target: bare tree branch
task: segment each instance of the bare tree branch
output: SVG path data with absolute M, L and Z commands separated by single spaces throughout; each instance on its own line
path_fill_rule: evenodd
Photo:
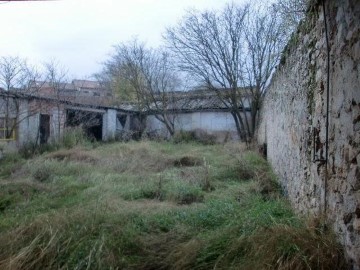
M 238 6 L 233 3 L 226 5 L 221 12 L 209 11 L 202 12 L 196 11 L 189 11 L 183 19 L 176 27 L 168 28 L 165 35 L 165 39 L 169 47 L 178 59 L 178 68 L 192 75 L 194 80 L 216 94 L 222 102 L 229 110 L 233 116 L 239 137 L 246 141 L 253 138 L 256 125 L 257 114 L 265 89 L 278 62 L 288 34 L 285 30 L 284 21 L 275 8 L 263 6 L 260 11 L 255 11 L 255 7 L 250 5 Z M 245 111 L 250 109 L 250 115 Z
M 309 0 L 280 0 L 275 3 L 273 7 L 277 12 L 283 19 L 285 24 L 286 24 L 287 28 L 289 28 L 290 32 L 294 31 L 302 19 L 304 19 L 308 5 L 309 5 Z
M 103 78 L 107 79 L 111 82 L 121 82 L 126 89 L 126 95 L 130 95 L 134 96 L 134 100 L 138 106 L 140 113 L 151 112 L 158 120 L 164 124 L 171 136 L 175 133 L 175 116 L 172 112 L 173 108 L 172 104 L 173 100 L 171 93 L 179 83 L 179 79 L 175 73 L 169 54 L 161 49 L 154 49 L 148 48 L 142 43 L 135 40 L 126 43 L 121 43 L 115 47 L 115 52 L 105 64 L 105 74 Z
M 244 113 L 246 106 L 245 101 L 246 95 L 245 91 L 241 90 L 245 85 L 244 61 L 245 63 L 244 48 L 245 35 L 244 28 L 244 22 L 250 6 L 239 7 L 233 4 L 228 5 L 219 13 L 212 11 L 201 12 L 195 11 L 189 11 L 180 24 L 176 27 L 168 28 L 165 37 L 168 44 L 177 57 L 178 61 L 178 65 L 181 70 L 189 73 L 202 85 L 213 91 L 230 111 L 234 119 L 239 137 L 244 140 L 248 140 L 252 135 L 252 131 L 246 113 Z
M 244 29 L 245 33 L 246 53 L 247 57 L 246 65 L 247 83 L 251 98 L 251 124 L 253 127 L 256 125 L 257 113 L 267 86 L 270 80 L 276 66 L 280 62 L 281 53 L 287 41 L 288 35 L 287 29 L 284 26 L 283 18 L 276 9 L 271 7 L 260 11 L 257 9 L 250 9 L 247 15 L 246 22 Z
M 34 87 L 32 81 L 41 79 L 41 74 L 36 67 L 31 66 L 22 58 L 9 56 L 0 58 L 0 84 L 2 91 L 6 91 L 1 95 L 0 106 L 0 111 L 3 112 L 0 116 L 2 124 L 0 128 L 3 129 L 4 136 L 0 136 L 3 139 L 8 139 L 12 138 L 17 126 L 23 121 L 34 114 L 31 110 L 25 113 L 21 111 L 21 100 L 16 96 L 20 94 L 35 94 L 39 89 L 38 87 Z

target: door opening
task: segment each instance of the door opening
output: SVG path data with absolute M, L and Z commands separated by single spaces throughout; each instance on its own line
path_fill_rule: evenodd
M 50 136 L 50 116 L 46 114 L 40 114 L 40 121 L 39 130 L 40 144 L 45 144 L 47 143 Z

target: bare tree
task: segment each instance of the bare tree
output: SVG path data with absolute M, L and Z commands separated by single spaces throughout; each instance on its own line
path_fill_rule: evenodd
M 256 125 L 257 113 L 267 86 L 276 67 L 280 60 L 283 48 L 286 44 L 289 34 L 288 30 L 281 15 L 277 10 L 272 7 L 265 7 L 265 9 L 260 11 L 254 8 L 249 9 L 245 22 L 244 28 L 245 34 L 246 54 L 245 69 L 247 86 L 246 90 L 250 99 L 251 104 L 250 108 L 251 112 L 251 126 L 253 128 L 250 134 L 254 136 L 254 128 Z
M 309 0 L 278 0 L 273 6 L 277 13 L 283 18 L 285 23 L 290 29 L 292 31 L 296 28 L 302 19 L 304 19 L 305 15 L 307 9 L 309 4 Z
M 201 13 L 197 11 L 189 11 L 177 27 L 168 28 L 166 33 L 165 38 L 172 51 L 176 54 L 178 61 L 179 68 L 184 71 L 192 75 L 194 79 L 216 93 L 226 108 L 228 108 L 235 122 L 239 137 L 243 140 L 247 140 L 251 135 L 251 128 L 247 116 L 243 112 L 246 106 L 246 93 L 240 89 L 245 86 L 245 79 L 244 66 L 245 62 L 244 51 L 244 23 L 249 7 L 240 7 L 230 4 L 225 7 L 220 13 L 213 11 L 206 11 Z
M 115 47 L 115 53 L 107 63 L 107 65 L 112 67 L 111 71 L 117 70 L 110 74 L 111 80 L 121 81 L 126 86 L 128 93 L 132 93 L 137 104 L 140 114 L 152 112 L 157 119 L 164 124 L 171 136 L 175 133 L 175 115 L 172 111 L 173 109 L 173 97 L 171 93 L 178 84 L 179 80 L 175 73 L 168 53 L 159 49 L 146 48 L 144 44 L 134 40 L 130 42 L 120 44 Z
M 125 79 L 126 77 L 125 71 L 122 65 L 122 61 L 113 54 L 108 60 L 103 63 L 103 67 L 102 71 L 93 75 L 94 78 L 106 89 L 111 89 L 112 94 L 115 98 L 113 101 L 114 105 L 120 101 L 123 102 L 136 102 L 136 94 L 134 90 L 127 80 Z
M 2 88 L 7 91 L 18 89 L 23 85 L 24 81 L 25 72 L 26 68 L 26 64 L 25 60 L 21 59 L 18 57 L 14 57 L 8 56 L 10 57 L 1 57 L 0 60 L 0 82 L 1 88 Z
M 53 60 L 44 64 L 45 72 L 45 84 L 49 91 L 48 96 L 55 99 L 57 111 L 57 134 L 60 138 L 61 134 L 61 131 L 65 124 L 65 114 L 63 110 L 63 101 L 69 100 L 69 96 L 66 93 L 68 82 L 67 72 L 64 67 L 62 67 L 59 63 Z
M 178 59 L 178 65 L 180 69 L 192 75 L 194 79 L 215 93 L 233 117 L 240 139 L 247 141 L 253 138 L 256 124 L 257 113 L 265 88 L 278 61 L 283 45 L 283 26 L 278 18 L 272 9 L 255 12 L 248 6 L 238 6 L 234 4 L 229 4 L 220 12 L 210 11 L 200 12 L 191 10 L 176 27 L 168 28 L 165 35 L 167 43 Z M 250 116 L 246 112 L 247 108 L 251 111 Z
M 57 61 L 53 60 L 44 64 L 45 74 L 45 79 L 52 92 L 51 94 L 59 99 L 60 99 L 65 96 L 64 92 L 66 89 L 66 84 L 68 83 L 68 79 L 67 70 L 63 67 L 62 67 Z
M 86 86 L 86 80 L 79 80 L 75 81 L 69 79 L 67 70 L 57 61 L 54 60 L 44 64 L 45 74 L 45 81 L 43 88 L 42 95 L 51 98 L 54 106 L 52 110 L 52 114 L 56 128 L 56 133 L 59 139 L 63 136 L 62 132 L 66 126 L 71 127 L 80 126 L 87 134 L 87 135 L 96 137 L 91 130 L 95 127 L 101 126 L 102 120 L 102 115 L 94 112 L 90 110 L 82 109 L 77 106 L 88 105 L 95 104 L 93 103 L 99 100 L 89 100 L 89 96 L 85 95 L 81 91 L 82 87 Z M 74 105 L 74 107 L 66 108 L 65 104 L 69 104 L 69 103 Z
M 25 95 L 34 95 L 39 89 L 39 87 L 33 87 L 32 81 L 37 80 L 41 77 L 41 73 L 36 68 L 29 65 L 25 60 L 18 57 L 7 56 L 7 57 L 0 57 L 0 92 L 1 96 L 0 101 L 0 139 L 5 140 L 10 140 L 15 138 L 14 133 L 19 123 L 33 114 L 30 110 L 25 113 L 21 111 L 21 98 Z

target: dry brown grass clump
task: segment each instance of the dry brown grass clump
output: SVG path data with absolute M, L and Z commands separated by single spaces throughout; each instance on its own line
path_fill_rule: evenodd
M 19 227 L 7 233 L 0 234 L 0 269 L 8 269 L 12 270 L 23 269 L 111 269 L 111 266 L 116 266 L 122 269 L 125 259 L 129 253 L 141 253 L 141 248 L 137 246 L 135 239 L 129 239 L 128 233 L 123 228 L 124 224 L 120 222 L 116 224 L 112 222 L 105 223 L 104 219 L 106 215 L 95 210 L 90 213 L 80 208 L 73 211 L 63 211 L 50 215 L 46 215 L 40 216 L 35 220 L 28 224 Z M 126 261 L 126 265 L 130 264 Z
M 254 234 L 248 237 L 242 237 L 232 243 L 228 253 L 218 262 L 218 265 L 241 265 L 241 269 L 277 269 L 282 270 L 323 269 L 347 269 L 346 263 L 343 250 L 339 243 L 336 242 L 336 237 L 329 231 L 311 227 L 301 228 L 292 227 L 285 225 L 279 225 L 274 227 L 261 229 Z
M 239 145 L 227 148 L 221 145 L 203 146 L 194 143 L 188 144 L 142 142 L 137 142 L 107 144 L 88 150 L 79 146 L 42 155 L 29 160 L 19 160 L 20 170 L 15 174 L 11 172 L 12 166 L 5 170 L 0 167 L 0 270 L 5 269 L 343 269 L 345 265 L 342 250 L 331 233 L 319 221 L 307 226 L 295 216 L 287 201 L 277 197 L 280 193 L 269 164 L 257 154 L 249 151 L 241 154 Z M 10 164 L 18 159 L 14 158 L 0 165 Z
M 51 159 L 55 159 L 61 161 L 66 160 L 71 161 L 75 161 L 91 163 L 95 164 L 97 162 L 97 158 L 93 155 L 80 148 L 75 148 L 71 149 L 62 149 L 58 151 L 50 153 L 46 156 L 46 158 Z
M 168 168 L 173 166 L 173 159 L 167 155 L 158 151 L 154 151 L 150 145 L 146 142 L 140 142 L 139 145 L 121 145 L 121 147 L 114 149 L 112 149 L 110 153 L 103 157 L 99 163 L 103 167 L 113 170 L 118 173 L 122 173 L 126 172 L 133 173 L 144 173 L 161 172 Z

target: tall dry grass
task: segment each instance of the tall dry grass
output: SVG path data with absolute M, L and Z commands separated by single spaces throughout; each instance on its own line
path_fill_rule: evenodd
M 305 221 L 295 215 L 284 198 L 269 165 L 257 154 L 240 145 L 201 145 L 194 143 L 177 143 L 141 141 L 135 142 L 105 144 L 96 148 L 78 145 L 69 149 L 64 148 L 29 159 L 13 158 L 0 164 L 6 168 L 0 176 L 0 269 L 313 269 L 327 269 L 332 265 L 341 269 L 346 267 L 342 251 L 331 232 L 317 227 L 307 226 Z

